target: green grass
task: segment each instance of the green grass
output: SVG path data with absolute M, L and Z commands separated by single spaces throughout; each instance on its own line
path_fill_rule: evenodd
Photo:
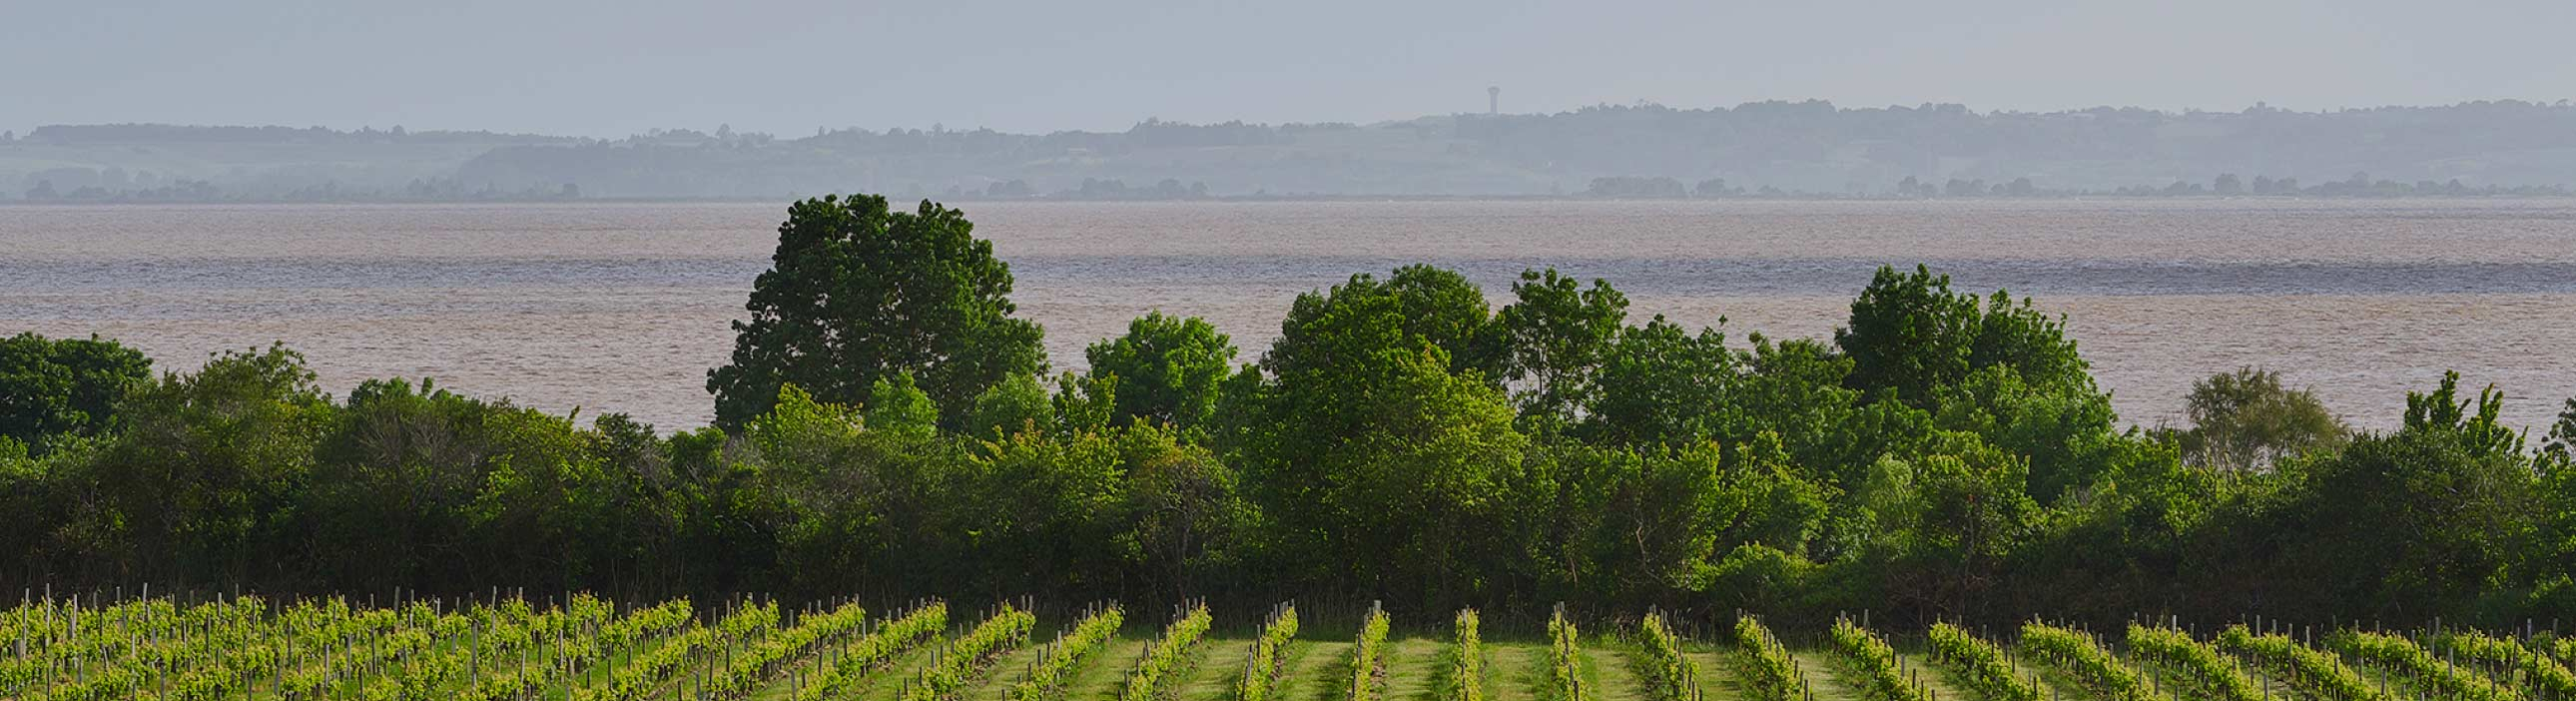
M 1866 696 L 1859 691 L 1859 687 L 1847 680 L 1846 666 L 1836 663 L 1830 652 L 1822 650 L 1791 650 L 1792 658 L 1797 661 L 1804 676 L 1810 685 L 1813 697 L 1819 701 L 1865 701 Z
M 1124 634 L 1105 645 L 1102 650 L 1082 663 L 1069 678 L 1066 684 L 1063 701 L 1111 701 L 1116 699 L 1122 688 L 1128 670 L 1152 641 L 1151 634 Z
M 1292 644 L 1294 648 L 1305 648 L 1292 663 L 1290 671 L 1283 683 L 1283 698 L 1313 701 L 1341 701 L 1348 697 L 1346 684 L 1351 674 L 1349 657 L 1355 643 L 1350 640 L 1326 640 Z
M 2040 659 L 2029 655 L 2017 655 L 2022 676 L 2029 677 L 2035 675 L 2038 680 L 2036 686 L 2044 696 L 2065 701 L 2097 701 L 2099 697 L 2063 670 Z
M 1537 643 L 1503 642 L 1488 639 L 1481 642 L 1481 646 L 1486 650 L 1484 692 L 1488 701 L 1529 701 L 1533 698 L 1532 679 L 1544 673 L 1539 666 L 1545 664 L 1546 645 Z
M 1589 701 L 1648 701 L 1644 691 L 1633 674 L 1629 653 L 1624 646 L 1599 637 L 1581 641 L 1581 654 L 1584 666 L 1582 677 Z
M 1927 686 L 1932 689 L 1937 699 L 1970 699 L 1971 697 L 1963 686 L 1954 683 L 1947 674 L 1933 664 L 1928 656 L 1918 652 L 1908 652 L 1900 650 L 1898 656 L 1906 669 L 1910 671 Z
M 1437 696 L 1437 679 L 1442 675 L 1450 645 L 1449 640 L 1420 637 L 1407 637 L 1390 639 L 1386 664 L 1388 673 L 1384 697 L 1390 701 L 1433 701 Z

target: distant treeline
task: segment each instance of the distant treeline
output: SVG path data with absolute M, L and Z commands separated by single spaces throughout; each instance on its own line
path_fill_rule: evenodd
M 1754 190 L 1731 186 L 1723 179 L 1704 180 L 1688 186 L 1673 178 L 1626 176 L 1595 178 L 1582 195 L 1586 197 L 1634 199 L 1729 198 L 1909 198 L 1913 199 L 1958 198 L 2146 197 L 2263 196 L 2336 198 L 2379 197 L 2562 197 L 2571 194 L 2568 188 L 2556 185 L 2471 187 L 2456 179 L 2441 183 L 2426 180 L 2410 183 L 2371 179 L 2367 173 L 2354 173 L 2350 178 L 2303 187 L 2296 178 L 2275 179 L 2258 175 L 2250 183 L 2233 174 L 2221 174 L 2208 184 L 2179 180 L 2163 186 L 2132 186 L 2103 191 L 2083 189 L 2068 190 L 2039 188 L 2027 177 L 1992 184 L 1980 179 L 1954 179 L 1938 184 L 1909 177 L 1897 183 L 1893 190 L 1885 193 L 1830 193 L 1781 190 L 1767 186 Z
M 473 132 L 336 131 L 277 127 L 47 126 L 24 138 L 0 139 L 0 190 L 13 197 L 34 186 L 36 171 L 63 168 L 145 170 L 211 185 L 243 199 L 270 198 L 328 184 L 344 192 L 395 192 L 414 179 L 453 178 L 472 191 L 523 192 L 577 184 L 586 195 L 611 198 L 773 198 L 854 187 L 917 196 L 998 197 L 993 188 L 1019 181 L 1033 197 L 1078 197 L 1085 181 L 1206 183 L 1208 197 L 1578 196 L 1597 178 L 1642 178 L 1656 187 L 1723 181 L 1751 196 L 1951 196 L 1972 186 L 1983 196 L 2139 193 L 2185 181 L 2228 172 L 2310 183 L 2271 194 L 2310 194 L 2361 172 L 2374 174 L 2364 191 L 2383 192 L 2382 179 L 2419 194 L 2499 193 L 2576 184 L 2576 106 L 2507 100 L 2442 106 L 2296 112 L 2260 106 L 2230 113 L 2106 108 L 2041 113 L 1972 111 L 1959 104 L 1848 108 L 1821 101 L 1749 103 L 1728 108 L 1684 109 L 1656 105 L 1600 106 L 1550 114 L 1458 114 L 1370 124 L 1184 124 L 1149 119 L 1123 131 L 1022 134 L 983 129 L 818 128 L 809 136 L 694 129 L 655 130 L 623 139 L 584 139 Z M 1095 199 L 1137 199 L 1133 191 Z M 56 176 L 59 191 L 78 187 Z
M 2429 376 L 2395 431 L 2354 432 L 2308 393 L 2251 368 L 2212 375 L 2190 393 L 2190 427 L 2124 429 L 2060 318 L 2002 292 L 1969 295 L 1924 269 L 1878 271 L 1830 341 L 1781 340 L 1634 318 L 1612 284 L 1532 270 L 1493 298 L 1453 270 L 1411 265 L 1300 295 L 1284 312 L 1279 339 L 1252 357 L 1202 320 L 1151 314 L 1086 349 L 1087 371 L 1045 376 L 1042 328 L 1014 314 L 1009 270 L 956 210 L 859 197 L 799 202 L 779 229 L 777 266 L 754 280 L 731 360 L 707 375 L 718 426 L 666 434 L 617 414 L 555 415 L 404 379 L 373 379 L 337 396 L 289 349 L 233 351 L 166 375 L 112 340 L 0 339 L 0 586 L 249 588 L 274 592 L 465 592 L 500 586 L 638 594 L 755 592 L 1150 602 L 1202 597 L 1254 608 L 1288 597 L 1534 613 L 1559 600 L 1606 609 L 1750 610 L 1821 621 L 1842 610 L 1922 620 L 2129 619 L 2143 613 L 2510 625 L 2576 616 L 2576 399 L 2553 427 L 2501 426 L 2502 393 Z
M 317 126 L 302 128 L 275 126 L 191 126 L 156 124 L 114 124 L 106 125 L 50 125 L 38 127 L 24 137 L 31 144 L 71 145 L 96 144 L 114 145 L 172 143 L 245 144 L 482 143 L 574 143 L 582 139 L 528 134 L 509 134 L 484 131 L 410 131 L 397 124 L 386 131 L 367 128 L 346 132 Z
M 40 180 L 24 194 L 24 201 L 36 204 L 125 204 L 277 202 L 290 203 L 409 202 L 537 202 L 581 199 L 577 185 L 565 184 L 552 189 L 532 187 L 514 192 L 503 192 L 488 186 L 469 188 L 452 179 L 416 180 L 400 190 L 370 190 L 344 189 L 335 182 L 254 196 L 227 192 L 206 181 L 177 181 L 164 185 L 152 186 L 140 184 L 114 187 L 97 184 L 83 184 L 64 192 L 49 178 Z

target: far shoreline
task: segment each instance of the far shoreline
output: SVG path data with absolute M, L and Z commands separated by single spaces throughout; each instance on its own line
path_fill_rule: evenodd
M 1248 195 L 1183 198 L 1028 198 L 948 197 L 913 195 L 892 198 L 902 202 L 927 201 L 958 205 L 1011 204 L 1142 204 L 1383 203 L 1809 203 L 1968 204 L 1993 203 L 2202 203 L 2279 202 L 2326 203 L 2479 202 L 2576 202 L 2576 193 L 2557 195 L 2539 194 L 2359 196 L 2236 195 L 2139 196 L 2097 193 L 2059 196 L 1984 196 L 1962 197 L 1855 196 L 1612 197 L 1601 196 L 1480 194 L 1476 195 Z M 136 207 L 199 208 L 290 206 L 379 206 L 612 205 L 616 204 L 689 205 L 781 204 L 826 196 L 825 193 L 753 197 L 588 197 L 565 199 L 374 199 L 316 200 L 271 199 L 220 201 L 153 200 L 0 200 L 0 208 L 59 209 Z

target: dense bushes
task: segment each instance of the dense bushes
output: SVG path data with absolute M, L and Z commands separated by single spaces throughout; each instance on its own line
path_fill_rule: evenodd
M 1611 610 L 1754 610 L 1820 624 L 1836 609 L 1994 622 L 2044 614 L 2103 622 L 2177 601 L 2295 618 L 2476 621 L 2576 618 L 2576 461 L 2576 413 L 2530 448 L 2494 419 L 2500 393 L 2465 398 L 2456 378 L 2415 397 L 2401 430 L 2352 436 L 2209 427 L 2201 434 L 2123 430 L 2059 319 L 2009 295 L 1966 295 L 1929 270 L 1883 271 L 1859 296 L 1835 341 L 1778 340 L 1627 317 L 1627 298 L 1605 283 L 1532 270 L 1496 300 L 1454 271 L 1416 265 L 1302 295 L 1287 309 L 1278 340 L 1251 365 L 1206 323 L 1154 315 L 1094 347 L 1091 372 L 1042 378 L 1026 370 L 1036 328 L 1009 318 L 1008 274 L 950 209 L 907 214 L 849 202 L 800 205 L 781 231 L 794 270 L 772 277 L 721 385 L 727 427 L 663 434 L 618 414 L 555 415 L 403 380 L 372 380 L 336 397 L 287 349 L 223 353 L 189 372 L 146 378 L 113 343 L 16 337 L 0 354 L 0 587 L 161 583 L 293 591 L 465 591 L 498 585 L 656 596 L 734 592 L 1018 595 L 1165 604 L 1201 597 L 1244 608 L 1298 595 L 1341 601 L 1384 599 L 1398 611 L 1505 610 L 1543 600 Z M 843 254 L 959 294 L 957 303 L 911 303 L 829 264 Z M 2244 407 L 2292 406 L 2277 381 L 2205 384 L 2241 429 Z M 813 319 L 833 312 L 785 290 L 867 291 L 868 319 Z M 891 255 L 875 236 L 919 238 L 965 262 L 951 269 Z M 2274 463 L 2182 458 L 2194 439 Z M 947 352 L 998 338 L 993 356 Z

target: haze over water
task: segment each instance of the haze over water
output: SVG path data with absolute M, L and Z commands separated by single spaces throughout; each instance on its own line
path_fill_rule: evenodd
M 1459 269 L 1481 283 L 1496 307 L 1508 301 L 1508 282 L 1525 266 L 1605 278 L 1632 298 L 1632 323 L 1659 313 L 1693 327 L 1719 322 L 1739 348 L 1747 334 L 1829 338 L 1877 264 L 1928 264 L 1976 293 L 2003 287 L 2063 315 L 2128 423 L 2176 422 L 2192 380 L 2244 364 L 2278 369 L 2363 428 L 2396 425 L 2407 389 L 2429 389 L 2446 368 L 2507 390 L 2512 423 L 2540 427 L 2576 389 L 2576 220 L 2576 200 L 1897 201 L 1499 201 L 1264 203 L 963 203 L 963 208 L 1015 270 L 1020 313 L 1043 324 L 1058 369 L 1080 368 L 1082 348 L 1150 309 L 1209 318 L 1254 360 L 1268 345 L 1294 295 L 1417 261 Z M 162 370 L 193 370 L 209 351 L 284 342 L 308 356 L 326 388 L 340 393 L 367 377 L 436 377 L 441 387 L 557 410 L 627 411 L 666 430 L 702 425 L 712 416 L 703 373 L 725 360 L 750 281 L 768 265 L 783 204 L 654 204 L 11 207 L 0 215 L 0 331 L 112 336 L 146 350 Z

